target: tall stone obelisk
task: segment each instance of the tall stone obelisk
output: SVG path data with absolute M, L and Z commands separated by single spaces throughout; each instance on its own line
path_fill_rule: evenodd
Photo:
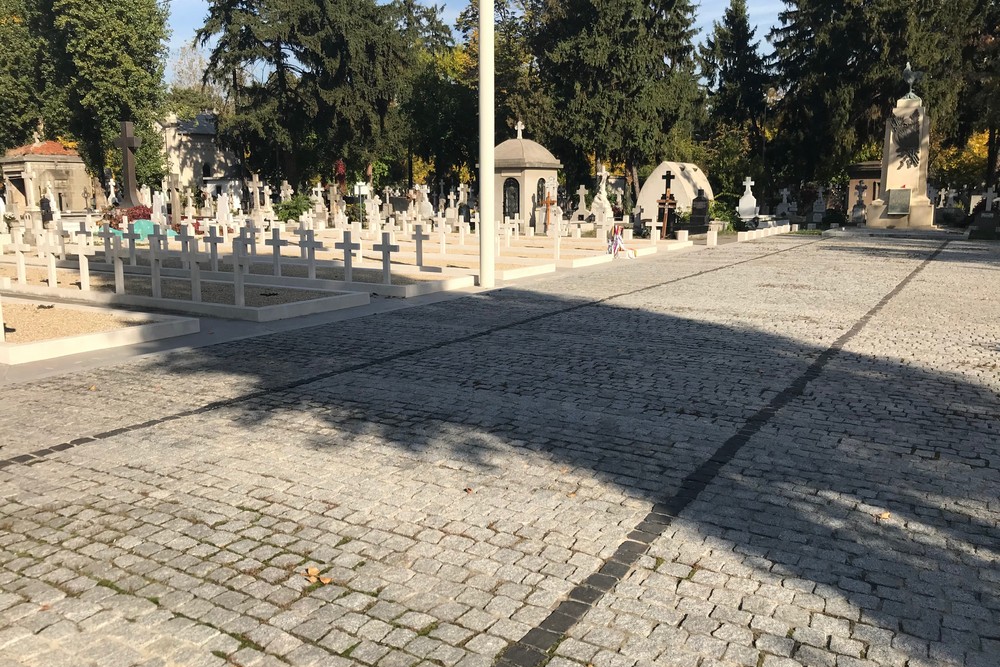
M 921 73 L 913 71 L 908 62 L 904 74 L 904 79 L 910 86 L 910 92 L 898 101 L 886 126 L 882 165 L 881 193 L 868 209 L 866 218 L 867 226 L 882 228 L 928 228 L 933 226 L 934 208 L 927 191 L 930 133 L 930 120 L 921 100 L 913 91 L 913 84 L 921 78 Z

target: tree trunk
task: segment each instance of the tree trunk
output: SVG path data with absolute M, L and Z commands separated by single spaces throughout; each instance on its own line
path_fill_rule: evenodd
M 991 124 L 988 135 L 985 182 L 987 190 L 991 185 L 995 185 L 997 181 L 998 161 L 1000 150 L 1000 129 L 995 124 Z

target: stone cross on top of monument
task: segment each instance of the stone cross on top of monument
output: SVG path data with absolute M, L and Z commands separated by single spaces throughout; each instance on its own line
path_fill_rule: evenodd
M 519 119 L 516 124 L 514 129 L 516 130 L 517 134 L 517 139 L 523 139 L 523 131 L 525 128 L 525 126 L 521 120 Z
M 132 121 L 122 121 L 122 134 L 115 142 L 116 147 L 120 148 L 122 152 L 123 178 L 123 194 L 120 206 L 130 208 L 140 205 L 140 200 L 137 189 L 135 171 L 135 150 L 141 146 L 142 142 L 141 138 L 134 136 L 134 129 Z

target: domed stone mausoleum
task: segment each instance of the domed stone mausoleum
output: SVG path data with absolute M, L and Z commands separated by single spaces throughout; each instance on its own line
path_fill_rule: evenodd
M 503 142 L 495 148 L 495 219 L 500 222 L 506 217 L 530 221 L 536 233 L 542 234 L 544 221 L 535 221 L 534 210 L 544 202 L 546 181 L 554 182 L 563 165 L 541 144 L 523 137 L 524 124 L 519 121 L 516 127 L 517 137 Z

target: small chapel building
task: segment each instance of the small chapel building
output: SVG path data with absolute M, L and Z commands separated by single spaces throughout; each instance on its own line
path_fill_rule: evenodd
M 80 212 L 91 206 L 94 186 L 82 159 L 76 151 L 56 141 L 42 141 L 37 139 L 34 143 L 11 149 L 0 159 L 0 172 L 4 185 L 4 194 L 8 213 L 20 215 L 39 212 L 42 196 L 50 190 L 55 200 L 51 204 L 61 212 L 75 211 Z
M 515 127 L 517 136 L 502 143 L 495 147 L 495 220 L 501 220 L 505 218 L 529 220 L 537 233 L 541 234 L 544 221 L 535 221 L 535 210 L 544 205 L 547 184 L 555 183 L 563 164 L 539 143 L 523 137 L 524 124 L 519 121 Z

